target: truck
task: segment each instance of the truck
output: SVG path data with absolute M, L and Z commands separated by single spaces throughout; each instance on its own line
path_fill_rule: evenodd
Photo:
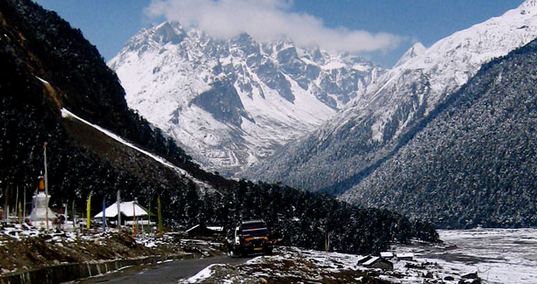
M 233 238 L 230 245 L 230 256 L 246 256 L 249 254 L 271 254 L 273 249 L 273 242 L 270 237 L 270 232 L 266 223 L 262 220 L 241 221 L 235 228 L 233 234 Z

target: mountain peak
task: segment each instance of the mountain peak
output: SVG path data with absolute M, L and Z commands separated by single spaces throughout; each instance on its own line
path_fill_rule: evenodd
M 409 50 L 410 52 L 411 50 L 414 54 L 419 55 L 425 52 L 426 51 L 426 47 L 420 42 L 415 42 Z
M 427 49 L 426 48 L 421 42 L 416 42 L 403 54 L 399 60 L 394 66 L 398 66 L 402 65 L 407 62 L 411 59 L 421 55 L 424 54 Z
M 151 37 L 153 40 L 162 44 L 170 43 L 177 44 L 184 38 L 186 33 L 183 28 L 179 23 L 175 22 L 164 22 L 151 29 L 153 32 L 153 36 Z

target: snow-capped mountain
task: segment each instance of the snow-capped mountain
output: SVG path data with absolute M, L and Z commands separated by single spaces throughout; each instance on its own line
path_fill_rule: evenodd
M 385 73 L 360 96 L 350 102 L 346 108 L 311 135 L 298 142 L 286 146 L 284 150 L 247 173 L 253 178 L 260 172 L 269 175 L 269 180 L 280 181 L 306 189 L 315 190 L 324 190 L 335 193 L 344 192 L 356 184 L 392 155 L 409 138 L 405 136 L 410 128 L 418 123 L 451 94 L 469 80 L 478 70 L 482 64 L 496 57 L 505 55 L 510 51 L 526 44 L 537 36 L 537 1 L 529 0 L 502 15 L 453 34 L 426 48 L 419 44 L 414 45 L 401 59 L 394 68 Z
M 118 55 L 109 62 L 109 66 L 116 71 L 126 91 L 128 105 L 182 144 L 196 159 L 209 169 L 230 173 L 234 173 L 264 157 L 271 155 L 279 146 L 311 132 L 350 101 L 363 93 L 365 87 L 384 71 L 361 58 L 347 54 L 333 55 L 318 49 L 298 48 L 288 41 L 259 43 L 246 34 L 227 40 L 215 39 L 196 29 L 186 29 L 174 22 L 166 22 L 157 26 L 143 30 L 129 41 Z

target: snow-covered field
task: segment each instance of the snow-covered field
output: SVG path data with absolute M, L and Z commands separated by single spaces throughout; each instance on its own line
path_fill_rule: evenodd
M 413 251 L 419 259 L 424 261 L 435 262 L 444 267 L 445 270 L 462 274 L 469 272 L 477 272 L 480 277 L 489 283 L 515 283 L 524 284 L 537 283 L 537 229 L 474 229 L 470 230 L 439 230 L 440 237 L 446 243 L 441 246 L 413 246 L 396 248 L 400 251 Z

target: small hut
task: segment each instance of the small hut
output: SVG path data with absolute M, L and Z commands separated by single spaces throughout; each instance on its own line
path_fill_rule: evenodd
M 102 211 L 93 217 L 98 222 L 102 220 L 103 216 L 106 218 L 107 224 L 115 224 L 117 227 L 118 213 L 118 206 L 119 208 L 119 212 L 121 215 L 121 225 L 131 225 L 135 223 L 142 225 L 154 225 L 154 222 L 151 221 L 149 217 L 149 211 L 143 207 L 139 205 L 136 201 L 129 201 L 125 202 L 121 202 L 120 204 L 114 203 L 109 206 L 104 211 Z
M 393 270 L 393 263 L 381 257 L 372 257 L 365 262 L 362 265 L 369 268 L 379 268 L 383 270 Z
M 412 253 L 398 253 L 394 256 L 396 256 L 398 260 L 403 260 L 412 261 L 414 257 L 414 254 Z
M 394 253 L 392 252 L 382 252 L 381 251 L 380 256 L 385 259 L 389 259 L 394 258 Z
M 223 235 L 223 227 L 217 226 L 206 226 L 199 224 L 190 228 L 185 231 L 189 238 L 210 238 L 219 237 Z

